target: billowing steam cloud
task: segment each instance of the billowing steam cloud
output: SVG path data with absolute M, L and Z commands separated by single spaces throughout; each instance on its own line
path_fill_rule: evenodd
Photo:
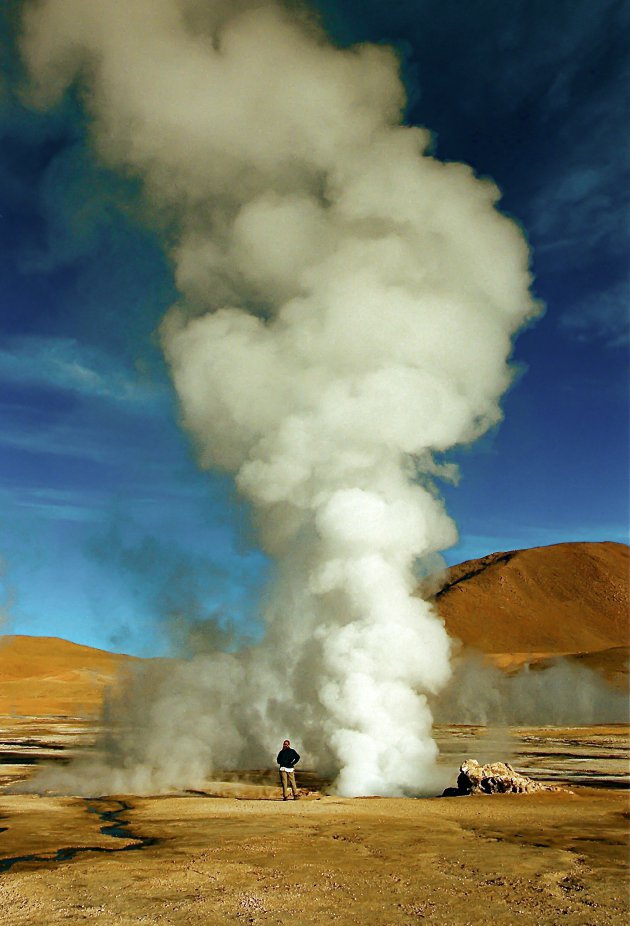
M 335 48 L 301 7 L 264 0 L 42 0 L 27 10 L 23 48 L 40 106 L 53 103 L 77 81 L 91 117 L 94 148 L 106 165 L 140 179 L 153 221 L 161 223 L 181 297 L 161 325 L 162 342 L 180 401 L 182 420 L 197 447 L 200 464 L 233 472 L 239 492 L 253 504 L 262 545 L 279 563 L 262 644 L 235 655 L 219 655 L 178 670 L 140 709 L 144 733 L 118 742 L 119 788 L 187 785 L 211 764 L 268 761 L 269 749 L 288 732 L 298 738 L 311 760 L 340 771 L 336 786 L 343 794 L 402 794 L 423 788 L 435 757 L 427 699 L 448 682 L 450 645 L 443 626 L 428 603 L 412 597 L 415 561 L 451 545 L 457 535 L 430 481 L 441 472 L 431 454 L 477 438 L 500 418 L 499 400 L 510 381 L 511 336 L 536 309 L 529 293 L 528 252 L 519 228 L 496 211 L 497 189 L 461 164 L 443 164 L 428 155 L 429 134 L 400 124 L 404 96 L 394 53 L 381 47 Z

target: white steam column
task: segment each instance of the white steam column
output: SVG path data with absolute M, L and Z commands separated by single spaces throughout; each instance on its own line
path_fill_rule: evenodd
M 266 637 L 258 647 L 206 664 L 222 704 L 221 727 L 234 729 L 232 753 L 220 761 L 258 760 L 289 730 L 313 760 L 338 769 L 337 787 L 342 794 L 412 794 L 427 786 L 436 753 L 425 694 L 436 693 L 449 679 L 449 639 L 430 605 L 414 597 L 414 560 L 451 546 L 457 534 L 429 480 L 439 472 L 431 454 L 475 439 L 501 418 L 499 400 L 510 381 L 511 336 L 537 310 L 529 292 L 528 251 L 519 228 L 495 209 L 499 191 L 461 164 L 443 164 L 427 154 L 429 134 L 400 124 L 404 96 L 395 55 L 382 47 L 335 48 L 305 14 L 289 13 L 281 3 L 178 0 L 44 0 L 26 12 L 23 48 L 40 106 L 54 103 L 72 82 L 83 82 L 96 152 L 107 165 L 142 179 L 149 220 L 161 224 L 181 297 L 161 325 L 162 342 L 180 401 L 183 423 L 198 450 L 200 466 L 233 472 L 239 492 L 254 505 L 262 546 L 278 561 L 278 577 L 269 597 Z M 217 762 L 211 741 L 220 734 L 207 727 L 203 755 Z M 183 784 L 187 772 L 169 769 L 163 783 Z M 152 720 L 159 737 L 161 709 Z

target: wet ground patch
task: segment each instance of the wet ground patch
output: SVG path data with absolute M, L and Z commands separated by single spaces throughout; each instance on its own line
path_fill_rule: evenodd
M 102 853 L 109 854 L 142 849 L 156 844 L 158 839 L 137 835 L 129 831 L 129 822 L 122 819 L 121 815 L 130 810 L 131 805 L 121 800 L 112 801 L 106 798 L 97 798 L 98 803 L 102 805 L 119 805 L 113 809 L 99 809 L 94 799 L 86 799 L 87 812 L 97 814 L 104 825 L 100 827 L 101 834 L 110 837 L 134 841 L 119 847 L 87 846 L 68 846 L 57 849 L 54 854 L 26 854 L 12 857 L 0 858 L 0 874 L 9 871 L 18 864 L 34 863 L 48 865 L 72 860 L 78 855 L 86 853 Z M 6 827 L 0 828 L 0 832 L 7 831 Z

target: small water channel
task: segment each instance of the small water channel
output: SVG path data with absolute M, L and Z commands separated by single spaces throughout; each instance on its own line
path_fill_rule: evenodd
M 86 799 L 87 809 L 89 813 L 97 814 L 104 825 L 100 827 L 100 831 L 103 835 L 126 840 L 131 839 L 135 842 L 120 847 L 84 846 L 73 846 L 60 848 L 53 855 L 41 855 L 33 854 L 4 858 L 0 858 L 0 874 L 7 872 L 17 864 L 32 862 L 48 864 L 68 861 L 83 853 L 103 853 L 110 854 L 119 852 L 139 850 L 158 843 L 156 838 L 139 836 L 129 831 L 129 823 L 120 816 L 131 809 L 131 805 L 119 800 L 103 799 L 99 798 L 98 801 L 118 805 L 115 809 L 101 810 L 92 803 L 95 799 Z

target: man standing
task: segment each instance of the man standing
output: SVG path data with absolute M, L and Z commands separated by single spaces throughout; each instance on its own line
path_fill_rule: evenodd
M 288 792 L 287 783 L 290 784 L 294 800 L 299 799 L 296 784 L 294 767 L 300 759 L 299 755 L 290 745 L 290 741 L 285 739 L 281 750 L 278 754 L 277 758 L 282 786 L 284 801 L 288 800 Z

